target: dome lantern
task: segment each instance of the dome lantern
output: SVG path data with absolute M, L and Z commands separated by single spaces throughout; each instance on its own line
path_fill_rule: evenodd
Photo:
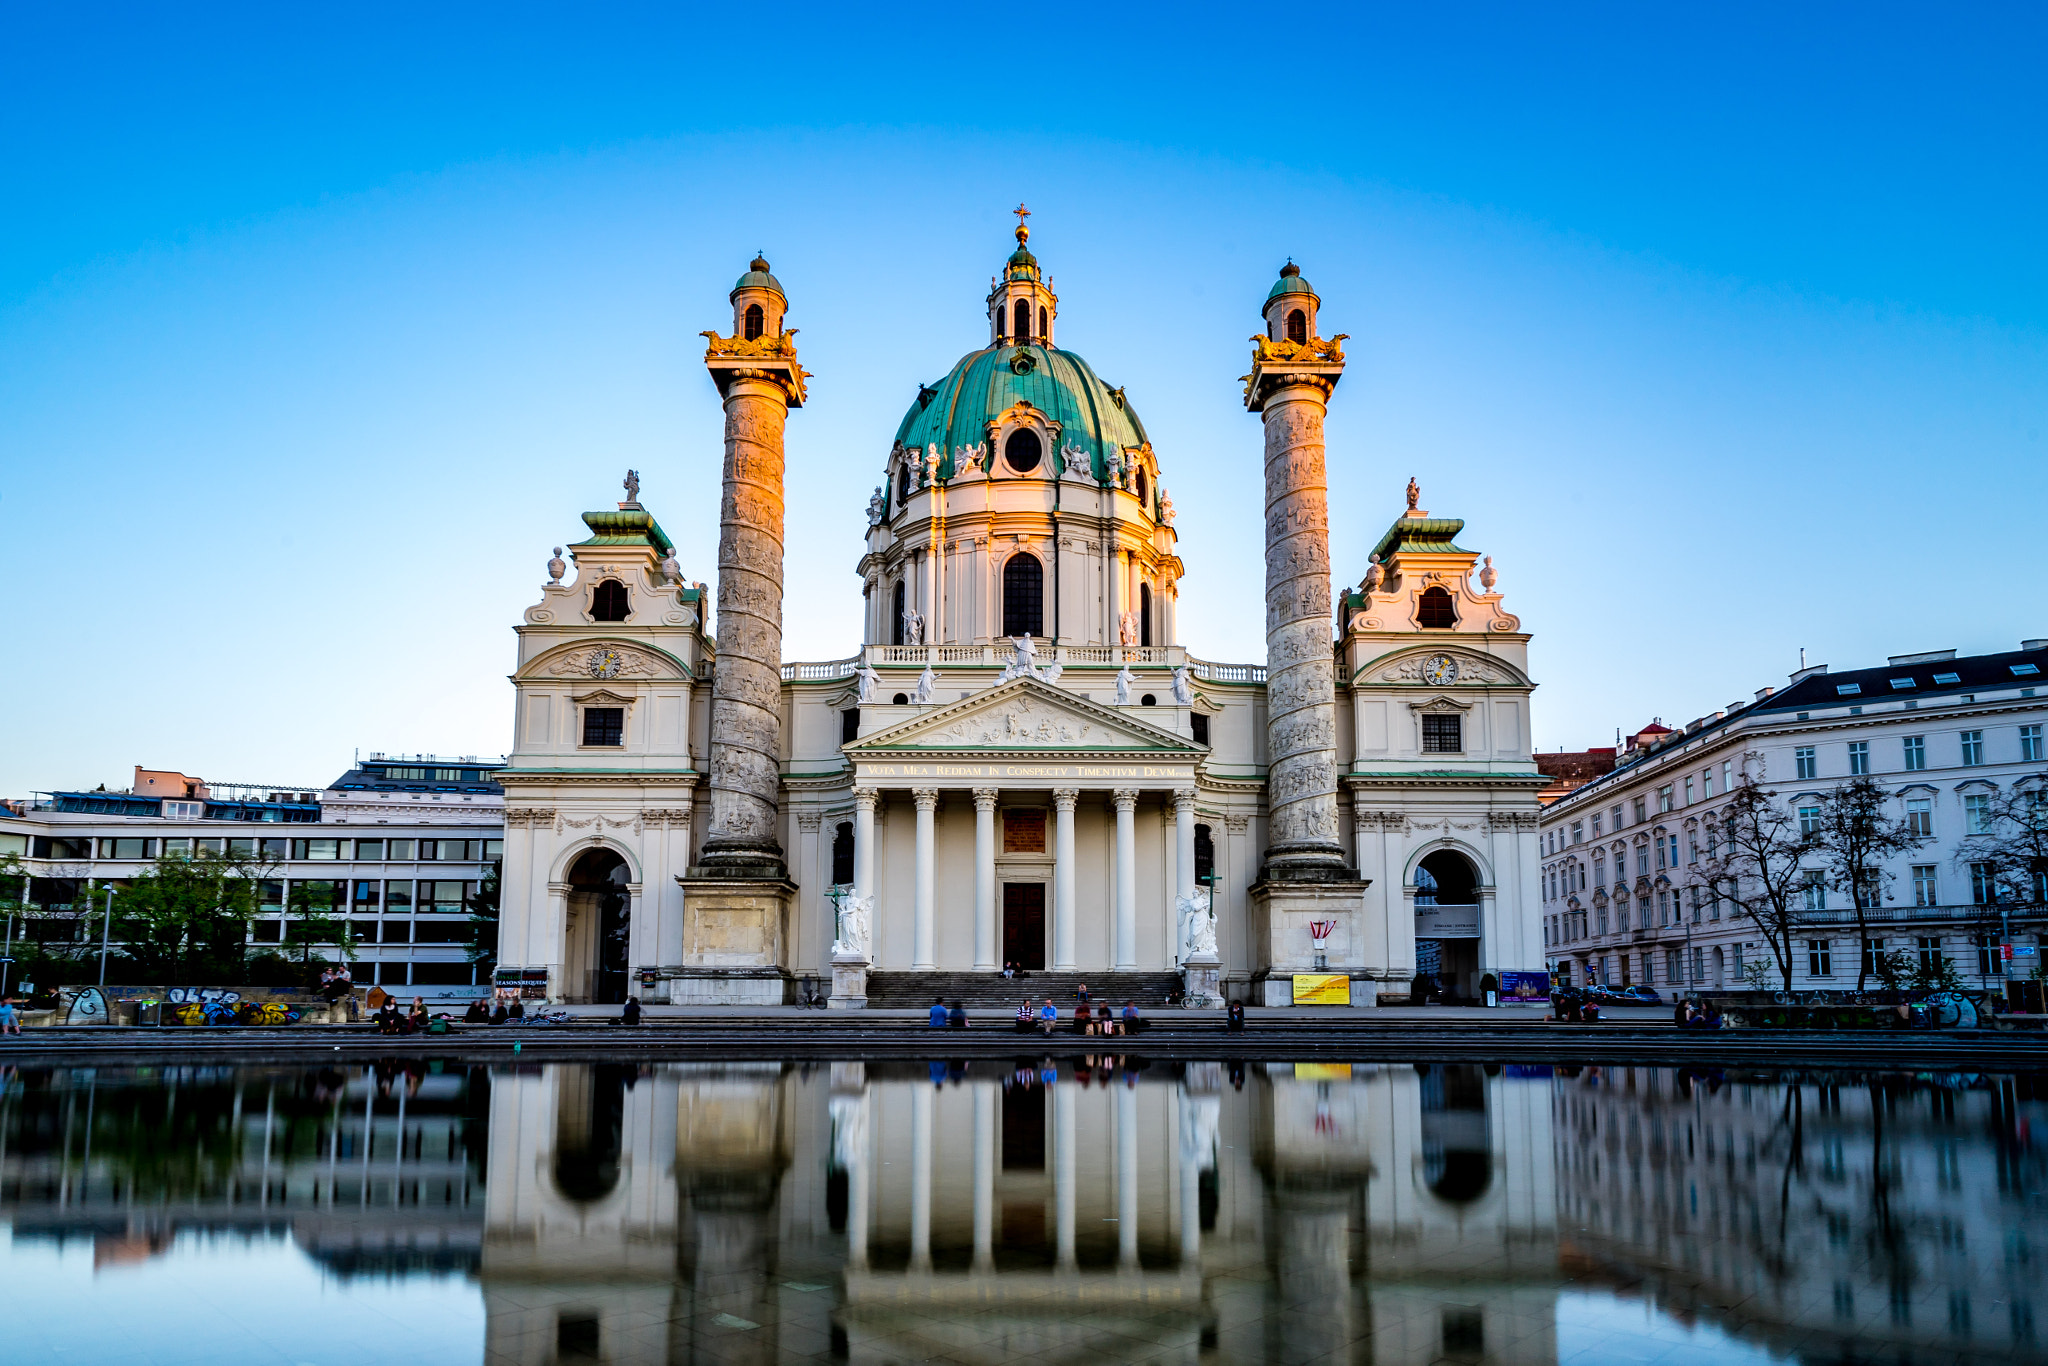
M 729 297 L 734 309 L 734 338 L 749 341 L 781 335 L 783 316 L 787 307 L 786 297 L 763 254 L 757 253 L 746 272 L 738 279 Z
M 1019 219 L 1015 232 L 1017 247 L 994 282 L 987 300 L 991 346 L 1051 347 L 1058 299 L 1051 291 L 1035 255 L 1029 250 L 1028 208 L 1021 203 L 1013 212 Z
M 1290 258 L 1281 270 L 1278 279 L 1269 292 L 1264 308 L 1269 340 L 1277 342 L 1291 341 L 1303 343 L 1317 336 L 1317 311 L 1321 300 Z

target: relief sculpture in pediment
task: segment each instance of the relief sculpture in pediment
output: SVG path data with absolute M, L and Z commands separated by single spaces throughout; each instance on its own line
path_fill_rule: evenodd
M 931 735 L 930 742 L 947 742 L 964 745 L 1034 745 L 1083 743 L 1094 727 L 1065 714 L 1055 713 L 1033 705 L 1026 697 L 1011 707 L 986 712 L 965 718 Z

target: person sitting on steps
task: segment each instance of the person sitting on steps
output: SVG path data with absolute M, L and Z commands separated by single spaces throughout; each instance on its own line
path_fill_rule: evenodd
M 943 997 L 937 997 L 930 1008 L 928 1014 L 929 1026 L 933 1028 L 944 1028 L 949 1025 L 948 1011 Z
M 1059 1017 L 1058 1011 L 1051 998 L 1046 998 L 1042 1007 L 1039 1012 L 1039 1023 L 1042 1034 L 1049 1036 L 1054 1032 L 1057 1026 Z

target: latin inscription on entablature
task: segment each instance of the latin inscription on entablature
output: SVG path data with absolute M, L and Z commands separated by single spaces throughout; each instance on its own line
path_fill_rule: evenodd
M 983 763 L 877 763 L 861 760 L 858 765 L 860 779 L 1011 779 L 1138 780 L 1151 779 L 1185 781 L 1192 773 L 1193 763 L 1171 765 L 1123 764 L 1074 764 L 1015 762 Z

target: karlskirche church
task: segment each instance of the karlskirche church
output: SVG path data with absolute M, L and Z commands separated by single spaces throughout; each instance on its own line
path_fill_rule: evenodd
M 1052 997 L 1070 1003 L 1073 982 L 1115 1002 L 1400 1004 L 1427 997 L 1475 1000 L 1544 968 L 1526 635 L 1451 519 L 1420 509 L 1416 484 L 1376 546 L 1346 549 L 1348 587 L 1332 587 L 1323 420 L 1345 368 L 1341 335 L 1323 338 L 1316 291 L 1291 263 L 1267 292 L 1242 397 L 1264 426 L 1266 661 L 1209 662 L 1185 642 L 1170 454 L 1153 446 L 1134 400 L 1056 342 L 1060 309 L 1020 222 L 1016 247 L 990 284 L 982 339 L 939 381 L 920 387 L 884 453 L 857 563 L 864 603 L 860 652 L 840 661 L 783 660 L 785 423 L 803 418 L 806 388 L 782 285 L 761 258 L 732 287 L 730 332 L 706 331 L 705 364 L 725 408 L 714 636 L 707 632 L 707 585 L 684 581 L 680 558 L 629 474 L 624 503 L 581 515 L 588 535 L 557 555 L 518 635 L 497 986 L 567 1002 L 782 1003 L 813 993 L 839 1008 Z M 999 976 L 1006 963 L 1030 973 L 1022 987 Z

